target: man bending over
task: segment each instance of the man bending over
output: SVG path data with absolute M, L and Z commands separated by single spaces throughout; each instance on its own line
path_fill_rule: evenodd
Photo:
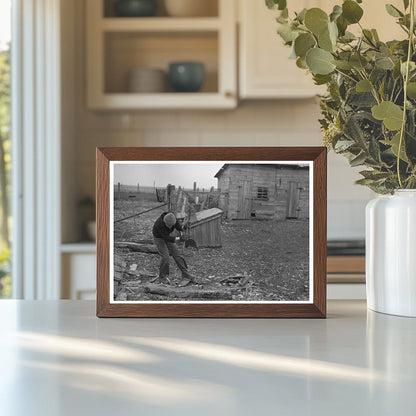
M 154 222 L 153 231 L 154 242 L 161 257 L 158 277 L 155 279 L 162 283 L 170 283 L 168 276 L 169 276 L 169 256 L 172 256 L 175 262 L 182 274 L 182 280 L 179 284 L 179 286 L 186 286 L 195 282 L 195 278 L 188 272 L 188 268 L 185 260 L 180 253 L 176 242 L 183 241 L 183 237 L 174 237 L 169 235 L 175 230 L 183 231 L 184 227 L 171 211 L 163 214 Z

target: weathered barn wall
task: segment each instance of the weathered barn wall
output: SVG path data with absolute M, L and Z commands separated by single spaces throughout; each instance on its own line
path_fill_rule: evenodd
M 220 208 L 224 210 L 226 217 L 230 219 L 257 218 L 284 219 L 288 217 L 297 218 L 309 218 L 309 170 L 269 165 L 230 164 L 218 175 L 218 187 L 223 192 L 229 192 L 220 199 Z

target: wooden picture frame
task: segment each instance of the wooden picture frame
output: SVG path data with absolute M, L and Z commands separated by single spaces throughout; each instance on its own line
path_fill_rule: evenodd
M 277 318 L 326 318 L 326 214 L 327 210 L 326 187 L 326 170 L 327 150 L 323 147 L 288 147 L 190 148 L 97 148 L 96 154 L 97 248 L 97 317 L 144 317 Z M 115 205 L 114 174 L 121 169 L 119 166 L 131 164 L 136 169 L 149 169 L 165 164 L 168 168 L 179 162 L 181 168 L 195 164 L 206 164 L 207 168 L 215 167 L 216 163 L 221 164 L 223 169 L 235 174 L 239 179 L 238 166 L 256 173 L 261 167 L 265 173 L 278 168 L 274 188 L 268 191 L 259 185 L 253 192 L 260 192 L 252 197 L 259 200 L 268 198 L 267 192 L 274 192 L 282 198 L 289 192 L 283 174 L 290 168 L 298 174 L 303 170 L 308 171 L 308 212 L 304 221 L 308 225 L 302 225 L 309 245 L 306 251 L 310 269 L 304 273 L 308 288 L 308 297 L 297 297 L 302 301 L 292 301 L 290 294 L 287 301 L 262 299 L 258 301 L 219 300 L 201 301 L 194 300 L 172 301 L 170 299 L 153 301 L 144 300 L 130 301 L 128 297 L 122 301 L 115 301 L 114 283 L 119 285 L 116 279 L 114 245 L 114 209 Z M 275 209 L 274 203 L 268 202 L 251 209 L 251 217 L 246 224 L 252 224 L 254 228 L 278 225 L 279 221 L 272 222 L 257 221 L 256 214 L 267 214 L 257 207 L 271 206 Z M 230 186 L 227 192 L 218 189 L 218 201 L 223 201 L 222 195 L 230 197 L 233 191 Z M 253 288 L 259 280 L 255 280 L 245 292 L 252 296 Z M 229 217 L 241 215 L 233 212 L 229 203 L 227 210 Z M 224 224 L 232 226 L 242 223 L 230 219 Z M 279 249 L 272 253 L 270 258 L 279 259 Z M 175 291 L 177 286 L 172 287 L 161 284 L 162 288 Z M 194 254 L 204 261 L 204 250 L 201 254 Z M 296 221 L 287 220 L 287 224 L 295 224 Z M 280 171 L 283 179 L 277 180 Z M 233 293 L 240 293 L 238 286 Z M 214 175 L 219 181 L 220 173 Z M 276 212 L 280 212 L 276 201 Z M 138 265 L 130 265 L 130 270 Z M 281 226 L 285 224 L 282 219 Z

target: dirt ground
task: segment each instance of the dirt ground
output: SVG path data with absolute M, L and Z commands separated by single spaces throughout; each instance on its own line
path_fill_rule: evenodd
M 191 273 L 196 276 L 202 287 L 208 287 L 212 284 L 218 285 L 218 281 L 229 276 L 249 276 L 248 284 L 233 291 L 232 299 L 242 301 L 303 301 L 309 299 L 309 220 L 294 220 L 278 221 L 241 220 L 237 221 L 223 221 L 221 228 L 222 248 L 201 248 L 197 251 L 190 248 L 182 248 Z M 138 217 L 114 224 L 114 241 L 138 241 L 152 238 L 152 224 L 165 209 L 161 208 Z M 127 266 L 137 265 L 137 270 L 156 275 L 158 271 L 159 256 L 134 252 L 125 249 L 115 248 L 115 254 L 121 255 Z M 115 220 L 154 207 L 157 203 L 151 200 L 145 201 L 141 198 L 140 204 L 136 200 L 115 201 Z M 127 300 L 168 300 L 162 296 L 146 293 L 139 290 L 136 295 L 130 294 Z M 176 285 L 182 278 L 172 258 L 170 272 L 171 285 Z M 223 287 L 234 285 L 226 281 Z M 149 279 L 142 284 L 148 283 Z

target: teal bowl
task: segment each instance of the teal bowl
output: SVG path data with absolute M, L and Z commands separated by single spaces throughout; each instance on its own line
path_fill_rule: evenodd
M 114 9 L 116 16 L 123 17 L 146 17 L 155 16 L 157 12 L 157 0 L 119 0 L 114 4 Z
M 203 63 L 199 62 L 183 61 L 185 62 L 174 62 L 169 65 L 169 79 L 173 89 L 177 92 L 198 92 L 201 88 L 205 80 L 205 68 Z

